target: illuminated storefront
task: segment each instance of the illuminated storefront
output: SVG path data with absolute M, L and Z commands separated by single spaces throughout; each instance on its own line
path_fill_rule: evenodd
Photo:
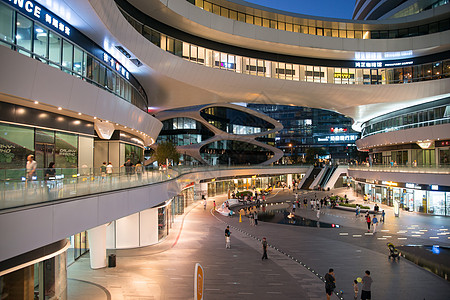
M 423 185 L 411 183 L 405 183 L 386 181 L 362 180 L 355 180 L 355 191 L 361 195 L 368 195 L 370 201 L 387 205 L 392 206 L 396 203 L 405 211 L 417 212 L 437 215 L 450 216 L 450 186 L 427 185 Z

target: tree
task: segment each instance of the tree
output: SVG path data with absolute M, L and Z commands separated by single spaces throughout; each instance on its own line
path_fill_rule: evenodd
M 171 160 L 173 160 L 174 164 L 178 164 L 180 159 L 180 152 L 179 154 L 176 147 L 171 141 L 167 141 L 165 142 L 158 143 L 158 144 L 152 156 L 153 159 L 159 163 L 161 163 L 165 164 L 166 160 L 166 159 Z
M 324 148 L 308 148 L 306 151 L 306 163 L 314 163 L 317 159 L 318 157 L 323 156 L 327 154 Z

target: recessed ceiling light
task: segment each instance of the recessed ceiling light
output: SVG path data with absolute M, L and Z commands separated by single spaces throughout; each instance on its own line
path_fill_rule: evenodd
M 94 115 L 94 119 L 97 119 L 96 115 L 95 117 Z
M 82 115 L 83 114 L 79 112 L 78 115 Z
M 60 107 L 58 107 L 58 110 L 62 110 L 62 108 Z
M 38 101 L 34 101 L 34 104 L 39 104 L 39 102 Z

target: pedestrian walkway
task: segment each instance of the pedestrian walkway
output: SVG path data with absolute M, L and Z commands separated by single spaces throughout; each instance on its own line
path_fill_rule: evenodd
M 240 230 L 231 229 L 231 249 L 225 249 L 224 230 L 229 219 L 211 213 L 212 201 L 221 202 L 224 197 L 209 198 L 208 210 L 204 210 L 202 205 L 195 206 L 184 218 L 184 223 L 179 217 L 167 239 L 158 245 L 136 249 L 115 251 L 117 258 L 117 267 L 94 270 L 90 269 L 88 255 L 83 256 L 68 268 L 68 288 L 69 300 L 88 299 L 193 299 L 194 266 L 198 261 L 205 269 L 205 299 L 288 299 L 323 299 L 323 283 L 316 276 L 282 253 L 269 249 L 269 260 L 261 261 L 262 251 L 261 243 Z

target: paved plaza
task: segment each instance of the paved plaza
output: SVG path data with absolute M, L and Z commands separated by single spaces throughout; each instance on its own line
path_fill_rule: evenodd
M 450 283 L 430 272 L 404 259 L 394 262 L 387 260 L 388 250 L 385 244 L 390 241 L 396 245 L 418 244 L 450 246 L 450 235 L 442 234 L 450 230 L 450 219 L 443 217 L 427 216 L 415 213 L 402 212 L 399 218 L 395 218 L 390 207 L 380 206 L 387 211 L 386 222 L 378 228 L 379 232 L 367 235 L 367 228 L 362 218 L 356 218 L 354 213 L 335 209 L 325 209 L 321 211 L 320 221 L 339 224 L 340 228 L 318 228 L 259 222 L 258 226 L 251 226 L 246 216 L 240 223 L 238 217 L 225 217 L 211 211 L 213 199 L 220 204 L 226 196 L 210 197 L 206 211 L 202 205 L 194 205 L 188 213 L 177 218 L 167 239 L 158 245 L 136 249 L 115 251 L 117 258 L 117 268 L 90 270 L 88 255 L 83 256 L 68 268 L 68 288 L 69 300 L 88 299 L 134 299 L 193 299 L 194 266 L 198 261 L 205 269 L 205 299 L 325 299 L 324 285 L 319 277 L 324 275 L 330 267 L 335 269 L 337 291 L 342 291 L 343 299 L 353 299 L 352 280 L 363 276 L 366 269 L 371 271 L 373 280 L 372 299 L 413 299 L 424 300 L 447 299 L 450 292 Z M 276 189 L 266 202 L 285 202 L 279 207 L 288 207 L 295 198 L 290 190 Z M 262 249 L 260 240 L 264 236 L 271 246 L 268 251 L 269 260 L 261 261 Z M 295 210 L 297 215 L 317 220 L 316 212 L 303 208 Z M 231 249 L 225 249 L 224 231 L 227 224 L 231 227 Z M 299 199 L 325 196 L 326 192 L 302 191 Z M 346 193 L 350 199 L 360 200 L 347 189 L 333 191 L 342 195 Z

